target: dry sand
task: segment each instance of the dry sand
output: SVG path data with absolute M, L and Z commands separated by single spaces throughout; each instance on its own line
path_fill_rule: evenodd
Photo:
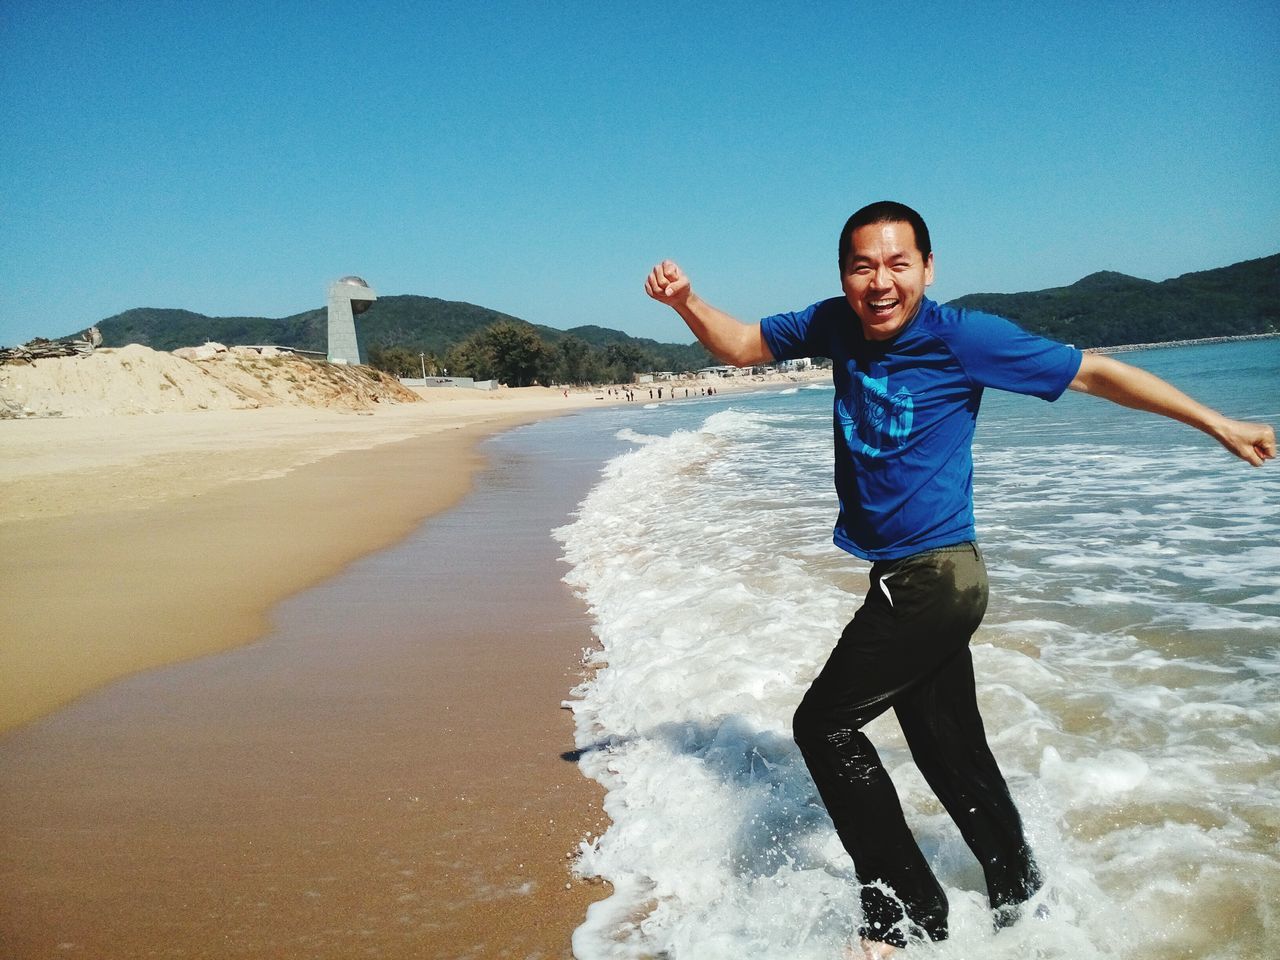
M 465 503 L 436 517 L 401 543 L 273 610 L 270 634 L 260 643 L 124 678 L 0 739 L 0 891 L 0 954 L 16 957 L 422 957 L 568 956 L 569 935 L 604 888 L 575 881 L 566 854 L 600 828 L 598 790 L 563 756 L 573 749 L 571 716 L 558 705 L 578 675 L 578 656 L 591 637 L 584 612 L 562 583 L 549 530 L 574 503 L 559 463 L 552 479 L 528 486 L 540 463 L 509 466 L 500 452 L 478 475 L 481 485 Z M 346 484 L 378 481 L 362 468 L 419 476 L 429 488 L 441 470 L 436 443 L 407 441 L 370 451 L 339 455 L 264 485 L 283 488 L 273 507 L 289 514 L 288 494 L 309 498 L 315 485 L 290 482 L 320 468 Z M 202 497 L 220 504 L 246 506 L 230 486 Z M 134 626 L 146 633 L 159 618 L 145 611 Z
M 6 598 L 0 659 L 0 730 L 33 718 L 110 679 L 152 666 L 189 658 L 251 641 L 263 633 L 266 613 L 275 602 L 335 573 L 353 559 L 399 540 L 424 518 L 456 502 L 468 491 L 477 462 L 473 444 L 484 435 L 541 416 L 572 409 L 573 401 L 545 390 L 513 397 L 517 391 L 388 407 L 369 417 L 311 409 L 287 408 L 0 422 L 0 549 Z
M 7 956 L 351 956 L 359 944 L 341 931 L 376 925 L 396 956 L 455 956 L 481 944 L 479 955 L 566 955 L 569 936 L 601 889 L 573 882 L 565 854 L 598 825 L 599 791 L 559 756 L 573 747 L 571 718 L 559 708 L 590 630 L 563 588 L 556 596 L 578 621 L 573 631 L 543 631 L 541 648 L 516 648 L 506 675 L 482 661 L 491 644 L 461 646 L 425 675 L 385 678 L 339 716 L 325 710 L 324 689 L 357 689 L 349 666 L 321 670 L 311 657 L 262 662 L 278 644 L 248 648 L 259 661 L 225 690 L 226 655 L 120 680 L 149 669 L 230 649 L 263 637 L 276 603 L 339 572 L 354 559 L 402 540 L 425 518 L 461 501 L 483 462 L 477 440 L 517 423 L 599 404 L 594 395 L 536 389 L 491 392 L 432 389 L 421 402 L 377 406 L 371 416 L 311 405 L 0 421 L 0 552 L 5 596 L 0 635 L 0 809 L 7 826 L 0 848 L 0 949 Z M 437 736 L 451 724 L 520 731 L 519 739 Z M 371 801 L 368 788 L 403 770 L 411 785 Z M 503 757 L 522 754 L 523 787 L 510 784 Z M 402 858 L 391 884 L 378 871 L 390 849 Z M 395 913 L 375 919 L 372 904 L 390 890 Z M 489 671 L 492 688 L 457 682 Z M 64 705 L 115 680 L 102 693 Z
M 29 367 L 0 367 L 0 401 L 7 407 L 78 414 L 0 420 L 0 571 L 5 589 L 0 652 L 0 731 L 34 718 L 115 677 L 243 644 L 263 634 L 266 613 L 274 603 L 341 570 L 351 560 L 399 540 L 426 517 L 458 501 L 470 486 L 478 438 L 537 418 L 625 402 L 620 390 L 404 388 L 350 388 L 350 370 L 224 354 L 200 365 L 137 345 L 88 357 L 40 361 Z M 761 387 L 761 379 L 738 378 L 715 385 L 721 392 Z M 676 389 L 696 396 L 703 385 L 689 381 Z M 636 389 L 637 406 L 658 389 Z M 246 378 L 260 385 L 250 401 Z M 209 384 L 224 390 L 216 404 Z
M 414 867 L 403 867 L 405 913 L 424 934 L 398 956 L 566 956 L 569 933 L 601 890 L 572 882 L 563 853 L 598 827 L 598 790 L 558 756 L 572 743 L 570 717 L 556 708 L 573 679 L 577 653 L 590 640 L 586 618 L 557 583 L 529 631 L 529 613 L 476 582 L 443 586 L 446 607 L 477 591 L 500 616 L 486 629 L 491 642 L 450 649 L 447 628 L 435 638 L 438 658 L 425 678 L 391 661 L 339 715 L 308 695 L 321 689 L 338 698 L 365 666 L 318 661 L 293 674 L 297 654 L 271 642 L 166 670 L 154 668 L 236 648 L 266 635 L 275 604 L 338 573 L 355 559 L 401 541 L 426 518 L 461 501 L 483 462 L 476 443 L 484 436 L 533 419 L 623 401 L 602 391 L 429 389 L 421 402 L 397 402 L 274 383 L 246 404 L 243 385 L 203 411 L 127 416 L 101 412 L 121 405 L 89 378 L 84 388 L 41 388 L 73 417 L 0 421 L 0 551 L 4 592 L 0 636 L 0 800 L 7 827 L 0 864 L 0 944 L 12 956 L 123 956 L 171 955 L 240 956 L 253 936 L 279 956 L 343 956 L 358 940 L 369 863 L 386 859 L 385 847 L 414 847 Z M 369 816 L 351 797 L 401 765 L 430 770 L 430 788 L 387 795 L 400 820 Z M 171 371 L 145 391 L 130 387 L 127 409 L 172 409 L 175 396 L 203 397 L 204 381 L 189 386 Z M 330 826 L 313 834 L 324 853 L 290 849 L 290 830 L 298 817 Z M 398 737 L 372 743 L 352 716 L 394 717 Z M 287 881 L 236 897 L 246 871 L 282 871 Z M 204 889 L 173 897 L 190 879 L 183 865 L 220 864 Z M 297 709 L 263 713 L 264 690 L 288 689 Z M 424 730 L 479 729 L 479 740 L 434 739 L 421 748 Z M 320 905 L 308 901 L 347 874 L 360 885 Z M 167 904 L 167 926 L 135 906 L 147 896 Z M 355 761 L 316 778 L 330 747 Z M 542 580 L 559 580 L 553 558 L 536 562 Z M 136 368 L 170 361 L 123 352 Z M 299 858 L 310 863 L 307 884 L 297 875 Z M 759 387 L 746 378 L 717 388 Z M 251 859 L 244 843 L 272 853 Z

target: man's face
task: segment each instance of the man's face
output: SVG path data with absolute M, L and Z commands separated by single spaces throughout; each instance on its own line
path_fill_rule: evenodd
M 849 251 L 842 267 L 842 286 L 847 300 L 859 318 L 866 339 L 880 341 L 892 338 L 913 318 L 918 309 L 926 287 L 933 282 L 933 257 L 923 258 L 918 250 L 913 227 L 904 221 L 864 225 L 853 232 Z

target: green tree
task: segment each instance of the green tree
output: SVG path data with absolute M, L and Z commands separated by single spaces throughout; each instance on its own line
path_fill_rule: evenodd
M 450 352 L 448 365 L 455 374 L 468 375 L 478 379 L 495 379 L 512 386 L 526 386 L 534 383 L 547 381 L 556 359 L 532 327 L 504 321 L 495 324 L 473 335 Z
M 587 384 L 603 384 L 610 381 L 608 371 L 604 363 L 603 352 L 592 348 L 584 361 L 582 372 L 582 383 Z
M 402 346 L 385 347 L 378 344 L 370 344 L 366 352 L 369 365 L 393 376 L 402 377 L 421 376 L 422 360 L 417 354 Z M 434 363 L 434 356 L 430 359 Z
M 635 373 L 642 370 L 652 370 L 655 366 L 654 359 L 632 343 L 611 343 L 606 346 L 602 357 L 608 382 L 627 383 L 632 381 Z
M 433 352 L 423 352 L 400 346 L 383 346 L 377 343 L 368 345 L 367 356 L 369 365 L 393 376 L 415 378 L 423 375 L 424 368 L 428 376 L 438 375 L 440 367 L 439 361 Z
M 591 363 L 593 350 L 585 341 L 573 336 L 567 336 L 558 344 L 554 375 L 560 383 L 577 384 L 590 383 L 589 374 L 591 367 L 600 365 Z
M 444 366 L 450 376 L 468 376 L 480 380 L 492 379 L 494 375 L 493 359 L 481 346 L 478 333 L 451 348 L 446 355 Z

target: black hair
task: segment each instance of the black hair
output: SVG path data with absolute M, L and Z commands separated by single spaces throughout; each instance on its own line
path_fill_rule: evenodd
M 923 260 L 927 262 L 932 250 L 928 228 L 920 214 L 906 205 L 893 201 L 879 201 L 865 206 L 853 214 L 846 223 L 842 231 L 839 242 L 838 261 L 840 269 L 844 269 L 846 258 L 850 250 L 852 233 L 863 226 L 882 223 L 906 222 L 912 226 L 917 246 Z

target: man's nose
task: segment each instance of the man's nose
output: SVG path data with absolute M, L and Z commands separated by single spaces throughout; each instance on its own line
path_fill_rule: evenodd
M 872 288 L 878 290 L 888 289 L 890 285 L 890 278 L 888 269 L 882 266 L 876 268 L 872 277 Z

